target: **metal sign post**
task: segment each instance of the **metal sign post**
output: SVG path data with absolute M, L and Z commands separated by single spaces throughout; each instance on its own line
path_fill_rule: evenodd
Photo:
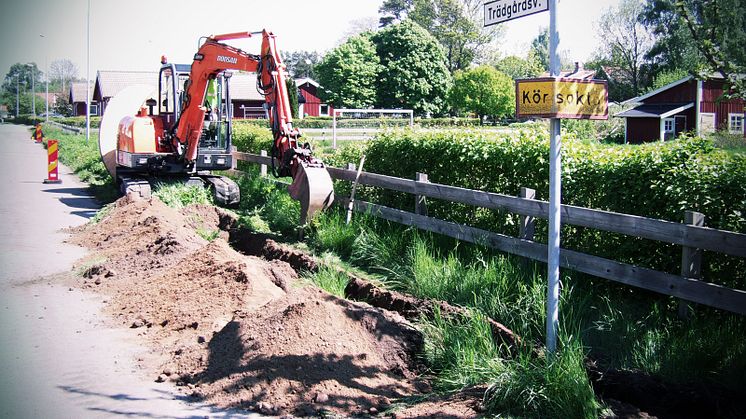
M 560 284 L 559 279 L 560 252 L 561 170 L 561 118 L 584 119 L 608 119 L 608 95 L 607 82 L 600 80 L 588 80 L 577 78 L 561 78 L 559 50 L 558 8 L 559 0 L 495 0 L 484 4 L 484 27 L 536 13 L 548 10 L 550 15 L 549 36 L 550 77 L 516 81 L 516 116 L 521 117 L 537 117 L 550 118 L 550 171 L 549 204 L 548 273 L 546 335 L 546 346 L 550 354 L 556 351 L 557 343 Z
M 548 283 L 547 296 L 546 345 L 549 353 L 555 353 L 558 329 L 559 290 L 560 225 L 561 181 L 561 119 L 555 117 L 550 119 L 550 163 L 549 214 L 548 261 Z M 550 42 L 549 48 L 550 62 L 550 76 L 555 77 L 560 76 L 560 59 L 558 51 L 558 45 L 560 41 L 559 35 L 557 13 L 559 0 L 549 0 L 550 24 L 549 30 Z

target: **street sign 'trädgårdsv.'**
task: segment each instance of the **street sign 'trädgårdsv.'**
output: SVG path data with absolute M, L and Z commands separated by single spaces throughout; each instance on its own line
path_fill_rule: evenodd
M 516 80 L 516 117 L 533 117 L 583 119 L 608 119 L 608 95 L 607 82 L 603 80 L 594 80 L 544 77 L 546 78 Z
M 497 0 L 495 1 L 484 3 L 484 27 L 519 18 L 525 16 L 549 10 L 549 2 L 546 0 Z

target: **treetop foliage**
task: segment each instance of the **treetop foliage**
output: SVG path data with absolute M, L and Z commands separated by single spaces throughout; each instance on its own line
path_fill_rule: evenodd
M 451 74 L 446 66 L 442 49 L 435 38 L 415 22 L 407 19 L 405 21 L 391 25 L 375 33 L 372 37 L 382 68 L 378 78 L 378 105 L 387 108 L 400 108 L 411 107 L 418 115 L 431 114 L 439 115 L 446 111 L 446 97 L 452 82 Z
M 508 75 L 497 70 L 493 66 L 485 65 L 463 71 L 459 69 L 454 76 L 454 84 L 450 94 L 451 105 L 455 110 L 471 112 L 479 116 L 480 120 L 485 116 L 489 116 L 493 118 L 502 118 L 514 115 L 515 105 L 515 89 L 513 79 Z
M 336 107 L 363 108 L 373 106 L 376 102 L 378 76 L 381 70 L 380 61 L 376 51 L 376 47 L 367 34 L 349 37 L 345 42 L 328 53 L 317 66 L 318 80 L 323 88 L 320 92 L 321 98 Z

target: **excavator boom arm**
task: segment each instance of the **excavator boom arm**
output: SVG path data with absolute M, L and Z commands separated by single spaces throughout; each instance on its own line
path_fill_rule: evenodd
M 291 128 L 292 119 L 285 79 L 285 67 L 277 50 L 274 35 L 266 30 L 261 32 L 263 37 L 260 55 L 249 54 L 237 48 L 218 42 L 222 40 L 247 38 L 257 33 L 244 32 L 210 36 L 195 54 L 191 70 L 181 117 L 177 127 L 175 141 L 186 147 L 184 158 L 187 162 L 195 161 L 206 111 L 204 104 L 208 82 L 213 79 L 222 71 L 229 70 L 256 72 L 259 79 L 258 85 L 267 105 L 276 148 L 283 153 L 288 149 L 297 147 L 298 131 Z

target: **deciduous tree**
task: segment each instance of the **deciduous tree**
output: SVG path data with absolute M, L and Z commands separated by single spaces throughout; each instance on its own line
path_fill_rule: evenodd
M 282 54 L 283 61 L 287 67 L 288 71 L 293 78 L 303 78 L 307 77 L 315 80 L 317 76 L 315 69 L 315 66 L 321 61 L 321 57 L 319 53 L 315 51 L 295 51 Z
M 297 119 L 298 117 L 299 103 L 298 88 L 293 78 L 289 77 L 286 80 L 286 87 L 288 94 L 288 98 L 290 103 L 291 111 L 291 117 Z
M 43 73 L 39 70 L 35 63 L 26 64 L 16 63 L 11 66 L 2 83 L 2 91 L 0 95 L 0 102 L 8 107 L 10 113 L 15 115 L 16 105 L 16 97 L 18 92 L 20 114 L 31 113 L 32 96 L 31 92 L 32 86 L 35 86 L 38 92 L 43 85 L 40 81 Z M 37 114 L 44 111 L 44 100 L 36 100 Z M 34 81 L 32 84 L 32 77 Z
M 644 71 L 643 67 L 646 63 L 646 55 L 654 43 L 653 35 L 641 21 L 643 6 L 640 0 L 622 0 L 617 7 L 608 9 L 601 17 L 598 24 L 598 35 L 601 40 L 605 56 L 619 72 L 625 75 L 632 87 L 632 95 L 637 96 L 645 84 L 642 76 Z
M 379 73 L 381 69 L 376 51 L 376 47 L 368 35 L 353 36 L 339 46 L 328 53 L 317 66 L 318 80 L 322 87 L 320 91 L 321 98 L 336 107 L 368 108 L 376 102 L 376 85 Z
M 382 68 L 378 78 L 378 106 L 390 108 L 411 108 L 418 114 L 440 114 L 445 111 L 447 93 L 453 81 L 446 65 L 442 49 L 436 39 L 415 22 L 408 19 L 403 22 L 388 26 L 372 36 Z
M 51 62 L 49 69 L 50 82 L 55 83 L 61 83 L 61 92 L 66 92 L 66 86 L 78 76 L 78 68 L 70 59 L 59 59 Z
M 641 20 L 653 34 L 655 38 L 654 44 L 648 52 L 646 58 L 651 64 L 651 75 L 654 79 L 662 72 L 671 73 L 679 70 L 683 70 L 692 74 L 699 72 L 704 64 L 704 58 L 697 48 L 683 19 L 677 14 L 675 4 L 676 0 L 648 0 L 644 7 Z
M 676 0 L 676 11 L 683 19 L 692 36 L 694 44 L 704 56 L 710 69 L 719 72 L 725 76 L 733 91 L 733 95 L 746 99 L 746 53 L 746 0 Z
M 458 111 L 467 111 L 478 115 L 481 121 L 485 115 L 495 118 L 501 118 L 514 115 L 515 107 L 515 89 L 513 79 L 508 75 L 497 70 L 491 66 L 484 65 L 464 71 L 457 71 L 454 76 L 454 84 L 450 94 L 450 101 L 453 108 Z
M 516 56 L 508 56 L 498 60 L 495 66 L 497 70 L 502 72 L 515 79 L 535 77 L 542 73 L 544 69 L 539 61 L 534 54 L 530 51 L 526 59 Z
M 475 61 L 481 61 L 489 43 L 500 35 L 501 30 L 500 26 L 483 27 L 483 20 L 482 1 L 478 0 L 385 0 L 379 11 L 382 16 L 379 21 L 383 27 L 408 18 L 420 25 L 436 38 L 443 48 L 448 68 L 452 72 L 459 69 L 467 68 Z

